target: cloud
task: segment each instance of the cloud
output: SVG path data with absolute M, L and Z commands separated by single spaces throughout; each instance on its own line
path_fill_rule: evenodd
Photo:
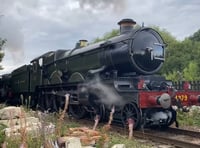
M 10 17 L 5 17 L 3 16 L 0 21 L 0 37 L 7 40 L 6 41 L 5 50 L 8 50 L 12 56 L 12 60 L 13 58 L 14 62 L 18 62 L 22 60 L 23 58 L 24 53 L 23 48 L 24 37 L 22 32 L 21 31 L 21 27 L 20 25 L 14 18 Z
M 0 0 L 0 14 L 4 15 L 0 20 L 0 36 L 3 35 L 9 39 L 7 43 L 7 49 L 11 51 L 6 53 L 4 62 L 6 68 L 6 60 L 10 60 L 8 58 L 10 54 L 14 54 L 18 59 L 24 60 L 24 63 L 28 63 L 34 58 L 50 50 L 63 49 L 70 49 L 74 47 L 76 42 L 80 39 L 86 39 L 90 41 L 97 37 L 101 36 L 115 28 L 118 28 L 117 22 L 123 18 L 133 18 L 138 24 L 142 24 L 143 21 L 146 26 L 155 25 L 164 28 L 174 35 L 178 39 L 182 40 L 192 34 L 199 29 L 200 23 L 199 14 L 200 4 L 200 0 L 181 1 L 183 0 L 159 0 L 161 1 L 153 0 L 141 0 L 139 1 L 133 0 L 61 0 L 57 1 L 53 0 L 7 0 Z M 24 59 L 22 57 L 24 53 Z
M 80 4 L 80 8 L 85 9 L 83 10 L 88 10 L 94 13 L 98 13 L 98 11 L 105 11 L 105 9 L 110 9 L 114 12 L 120 13 L 124 11 L 126 7 L 126 0 L 99 0 L 78 0 L 79 4 Z
M 128 1 L 128 6 L 136 6 L 134 7 L 128 7 L 126 12 L 125 13 L 126 17 L 127 16 L 132 13 L 133 14 L 133 18 L 141 25 L 143 21 L 144 22 L 146 26 L 153 25 L 160 26 L 158 27 L 164 28 L 167 30 L 178 39 L 182 40 L 192 34 L 199 29 L 200 21 L 198 18 L 199 17 L 200 1 L 196 0 L 187 1 L 177 0 L 176 1 L 172 0 L 168 0 L 168 1 L 164 0 L 158 1 L 160 2 L 153 0 L 154 1 L 142 0 L 140 1 Z

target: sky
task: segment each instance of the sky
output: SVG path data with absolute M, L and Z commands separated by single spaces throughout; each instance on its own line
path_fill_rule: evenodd
M 144 22 L 144 26 L 158 26 L 163 29 L 165 29 L 173 35 L 176 39 L 181 40 L 191 35 L 199 29 L 200 29 L 200 0 L 0 0 L 0 37 L 8 40 L 3 50 L 5 54 L 4 58 L 1 64 L 4 69 L 0 71 L 0 75 L 3 74 L 8 73 L 20 66 L 27 64 L 33 59 L 49 51 L 60 49 L 72 49 L 78 40 L 82 39 L 86 39 L 90 42 L 98 37 L 102 37 L 105 33 L 118 28 L 117 22 L 124 18 L 132 18 L 140 25 Z

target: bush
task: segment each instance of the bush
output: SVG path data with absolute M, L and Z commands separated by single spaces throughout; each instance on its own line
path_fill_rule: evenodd
M 6 135 L 5 137 L 4 129 L 8 127 L 7 126 L 3 124 L 0 124 L 0 144 L 1 144 L 5 141 Z
M 184 112 L 178 111 L 177 114 L 177 118 L 180 124 L 180 125 L 187 126 L 196 126 L 200 127 L 200 118 L 199 113 L 200 115 L 200 110 L 197 106 L 196 108 L 191 108 L 190 112 Z

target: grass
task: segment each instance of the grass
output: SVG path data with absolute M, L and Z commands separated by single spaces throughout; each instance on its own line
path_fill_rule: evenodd
M 125 144 L 126 148 L 149 148 L 152 147 L 148 144 L 142 144 L 135 139 L 131 140 L 128 139 L 128 136 L 123 136 L 118 133 L 116 133 L 110 132 L 109 134 L 110 140 L 108 144 L 108 146 L 109 148 L 113 146 L 115 144 Z
M 66 135 L 66 133 L 68 133 L 69 128 L 83 126 L 81 125 L 80 125 L 76 122 L 70 120 L 66 121 L 64 119 L 64 112 L 49 114 L 39 116 L 36 111 L 35 113 L 34 113 L 29 110 L 28 112 L 30 112 L 31 116 L 34 116 L 39 118 L 41 123 L 42 123 L 42 127 L 40 135 L 36 136 L 32 136 L 27 134 L 25 134 L 21 136 L 12 136 L 9 138 L 4 135 L 3 129 L 6 128 L 5 126 L 0 124 L 0 143 L 6 142 L 6 148 L 18 148 L 23 144 L 25 145 L 24 148 L 38 148 L 42 146 L 40 145 L 46 145 L 51 144 L 47 142 L 50 141 L 55 141 L 59 136 Z M 150 148 L 151 146 L 150 144 L 146 143 L 142 143 L 135 139 L 131 140 L 128 139 L 128 135 L 124 136 L 120 134 L 115 132 L 108 131 L 105 133 L 102 132 L 102 134 L 106 134 L 109 138 L 109 141 L 106 143 L 108 148 L 109 148 L 116 144 L 125 144 L 126 148 Z M 193 109 L 192 112 L 182 112 L 178 111 L 177 114 L 177 118 L 179 122 L 180 126 L 195 126 L 200 127 L 200 118 L 199 113 L 200 115 L 200 111 L 197 107 L 197 109 Z M 44 131 L 43 126 L 47 124 L 48 122 L 52 122 L 55 126 L 55 131 L 54 135 L 45 135 Z M 102 143 L 103 139 L 100 139 L 97 143 L 97 148 L 102 148 Z M 26 130 L 26 128 L 23 129 Z M 49 147 L 51 146 L 46 146 Z
M 8 126 L 3 125 L 5 124 L 0 124 L 0 143 L 3 143 L 5 141 L 6 137 L 3 130 Z
M 43 118 L 41 119 L 40 117 L 41 123 L 42 121 L 44 125 L 45 123 L 50 121 L 55 123 L 54 124 L 60 126 L 55 128 L 60 131 L 58 132 L 55 131 L 55 135 L 51 136 L 53 135 L 44 136 L 43 129 L 41 129 L 41 133 L 37 137 L 26 134 L 27 135 L 18 136 L 14 136 L 14 135 L 9 138 L 10 137 L 5 138 L 5 137 L 3 133 L 4 132 L 0 133 L 1 142 L 5 141 L 7 144 L 6 143 L 6 148 L 19 148 L 22 144 L 26 145 L 23 147 L 28 148 L 38 148 L 42 146 L 40 145 L 44 145 L 50 140 L 55 141 L 57 137 L 64 135 L 68 132 L 69 128 L 82 126 L 83 125 L 79 125 L 77 122 L 69 120 L 67 121 L 59 120 L 60 118 L 60 114 L 48 114 L 48 116 L 46 116 L 42 115 Z M 108 134 L 109 140 L 107 144 L 108 146 L 108 148 L 112 147 L 115 144 L 125 144 L 126 148 L 136 148 L 140 147 L 143 148 L 147 148 L 151 146 L 143 145 L 135 140 L 128 140 L 128 136 L 123 136 L 119 134 L 113 132 L 107 131 L 106 134 Z M 103 146 L 101 139 L 97 142 L 97 148 L 102 148 L 102 144 Z M 59 123 L 60 121 L 61 123 L 61 124 Z M 1 127 L 4 128 L 6 127 Z M 104 134 L 106 133 L 101 133 Z
M 194 108 L 196 109 L 193 109 L 189 112 L 184 112 L 178 111 L 177 114 L 177 118 L 180 125 L 181 126 L 193 126 L 200 127 L 200 109 L 198 108 Z

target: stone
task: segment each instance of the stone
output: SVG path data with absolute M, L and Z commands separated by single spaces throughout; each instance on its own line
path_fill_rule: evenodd
M 61 147 L 65 146 L 65 143 L 69 137 L 65 136 L 66 137 L 58 137 L 57 140 L 58 146 Z
M 8 107 L 6 107 L 2 109 L 0 109 L 0 119 L 3 120 L 15 119 L 20 117 L 21 116 L 22 116 L 21 112 L 21 108 L 20 107 L 10 106 Z
M 6 120 L 0 120 L 0 124 L 3 124 L 7 126 L 8 127 L 18 125 L 24 126 L 26 122 L 26 125 L 30 125 L 35 123 L 39 123 L 39 119 L 35 117 L 27 117 L 25 118 L 12 119 Z
M 126 144 L 115 144 L 115 145 L 111 147 L 113 148 L 126 148 L 125 145 Z
M 14 136 L 19 136 L 20 134 L 20 130 L 25 130 L 27 134 L 28 135 L 37 136 L 43 134 L 41 133 L 45 133 L 45 135 L 49 135 L 54 133 L 55 131 L 55 124 L 54 126 L 51 122 L 49 125 L 45 125 L 44 128 L 40 122 L 37 123 L 33 123 L 25 125 L 27 126 L 16 125 L 12 127 L 6 128 L 5 129 L 5 134 L 7 137 Z
M 65 148 L 82 148 L 81 141 L 80 143 L 80 138 L 76 137 L 70 137 L 66 140 L 65 144 Z
M 167 145 L 159 145 L 158 148 L 173 148 L 173 146 Z

